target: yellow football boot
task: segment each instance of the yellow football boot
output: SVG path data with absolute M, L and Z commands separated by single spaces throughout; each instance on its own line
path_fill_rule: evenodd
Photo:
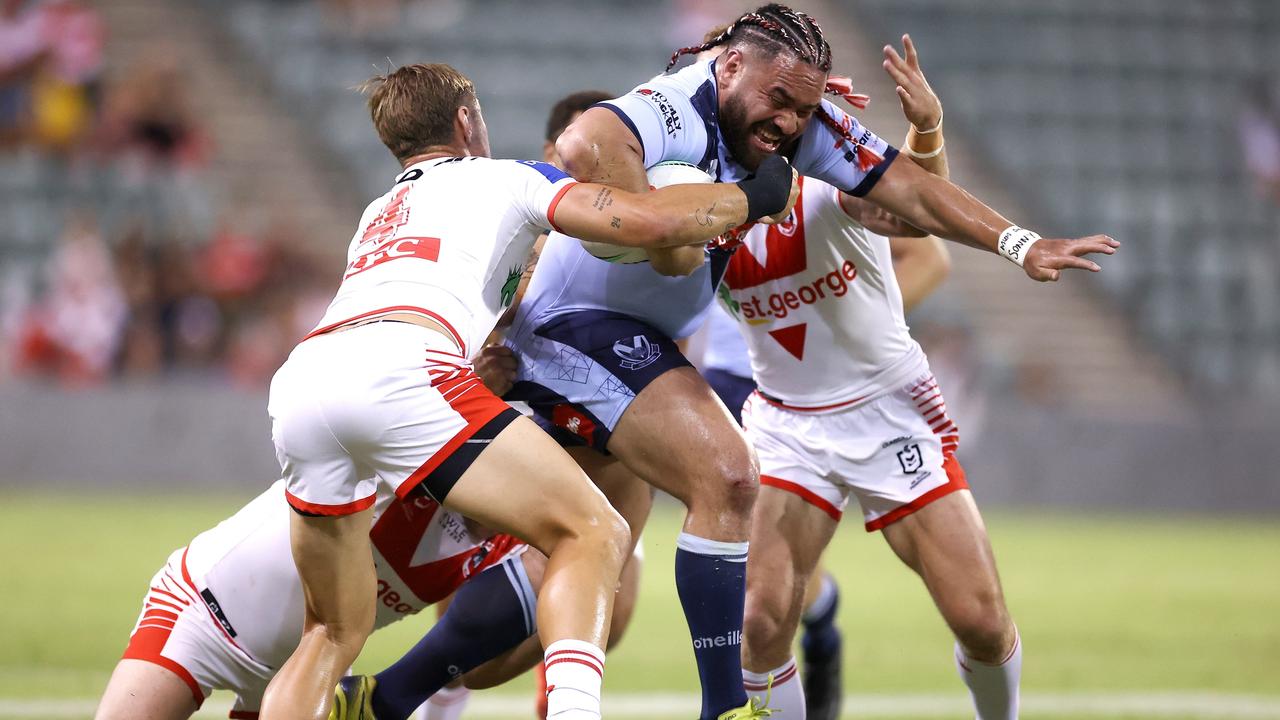
M 377 720 L 371 706 L 372 697 L 376 682 L 373 676 L 362 675 L 343 677 L 335 687 L 333 706 L 329 715 L 329 720 Z

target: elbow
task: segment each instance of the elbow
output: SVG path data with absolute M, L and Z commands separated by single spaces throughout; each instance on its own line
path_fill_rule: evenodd
M 899 221 L 895 236 L 911 238 L 921 238 L 928 237 L 929 233 L 914 226 L 904 221 Z
M 591 144 L 583 134 L 571 126 L 560 135 L 555 144 L 556 152 L 565 171 L 579 181 L 588 181 L 592 165 L 591 158 Z

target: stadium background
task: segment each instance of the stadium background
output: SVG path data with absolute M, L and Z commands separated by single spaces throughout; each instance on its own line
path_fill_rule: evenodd
M 328 300 L 356 215 L 396 171 L 351 87 L 390 62 L 448 61 L 476 80 L 497 156 L 537 157 L 547 110 L 561 94 L 590 87 L 621 93 L 661 70 L 670 52 L 751 5 L 733 0 L 630 3 L 496 0 L 8 0 L 0 4 L 0 607 L 0 717 L 87 717 L 124 642 L 146 580 L 172 549 L 239 506 L 275 476 L 264 403 L 266 380 Z M 953 179 L 1021 223 L 1060 236 L 1107 232 L 1125 244 L 1101 274 L 1037 288 L 1004 262 L 953 245 L 951 279 L 909 319 L 945 385 L 963 434 L 961 455 L 988 515 L 1013 611 L 1027 640 L 1026 717 L 1280 717 L 1280 481 L 1273 465 L 1280 396 L 1280 5 L 1269 0 L 853 0 L 796 3 L 823 22 L 839 71 L 874 98 L 864 122 L 896 144 L 905 130 L 878 48 L 912 32 L 928 77 L 945 104 Z M 845 588 L 847 710 L 869 717 L 961 717 L 966 703 L 950 664 L 947 635 L 918 585 L 875 538 L 845 527 L 829 557 Z M 677 514 L 665 505 L 646 537 L 650 564 L 632 637 L 611 657 L 607 697 L 633 716 L 688 716 L 696 680 L 669 572 Z M 415 620 L 372 640 L 364 667 L 382 664 L 424 628 Z M 524 716 L 527 685 L 485 694 L 490 716 Z

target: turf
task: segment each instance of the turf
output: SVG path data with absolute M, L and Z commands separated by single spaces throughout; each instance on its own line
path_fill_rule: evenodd
M 1195 690 L 1280 696 L 1280 523 L 1272 519 L 1067 515 L 1005 510 L 987 516 L 1011 607 L 1024 636 L 1027 662 L 1023 685 L 1028 696 L 1038 692 Z M 0 494 L 0 548 L 4 581 L 0 588 L 0 698 L 90 698 L 98 696 L 135 620 L 146 583 L 171 551 L 236 509 L 245 497 L 13 494 Z M 850 524 L 838 534 L 827 559 L 843 591 L 840 621 L 846 635 L 846 686 L 858 693 L 961 693 L 952 665 L 949 636 L 918 580 L 900 565 L 879 539 Z M 697 689 L 688 638 L 674 593 L 671 565 L 679 517 L 674 508 L 659 509 L 645 535 L 647 562 L 640 604 L 627 641 L 609 657 L 607 690 L 622 692 L 691 692 Z M 373 637 L 356 668 L 378 669 L 419 636 L 429 619 L 405 621 Z M 525 692 L 529 682 L 517 680 L 510 692 Z

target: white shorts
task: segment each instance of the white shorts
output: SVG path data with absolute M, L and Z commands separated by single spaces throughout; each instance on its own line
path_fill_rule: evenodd
M 298 345 L 272 380 L 269 405 L 276 451 L 286 482 L 286 498 L 297 511 L 322 515 L 346 515 L 372 507 L 379 484 L 386 484 L 402 498 L 419 485 L 440 503 L 465 468 L 446 461 L 475 434 L 492 422 L 506 424 L 518 414 L 488 390 L 448 338 L 434 331 L 405 322 L 381 321 L 315 337 Z M 502 428 L 488 427 L 487 437 L 492 438 Z
M 167 562 L 154 576 L 123 658 L 150 662 L 173 672 L 188 685 L 198 706 L 215 689 L 231 690 L 237 695 L 230 718 L 257 718 L 263 694 L 275 671 L 256 661 L 238 646 L 219 620 L 215 609 L 200 594 L 185 567 L 186 547 L 173 552 Z
M 759 457 L 763 485 L 794 493 L 839 521 L 852 493 L 859 500 L 868 532 L 881 529 L 947 494 L 968 487 L 963 469 L 953 455 L 958 445 L 958 430 L 949 417 L 936 380 L 929 372 L 897 390 L 849 409 L 830 413 L 808 413 L 780 407 L 757 392 L 752 394 L 743 409 L 744 428 Z

